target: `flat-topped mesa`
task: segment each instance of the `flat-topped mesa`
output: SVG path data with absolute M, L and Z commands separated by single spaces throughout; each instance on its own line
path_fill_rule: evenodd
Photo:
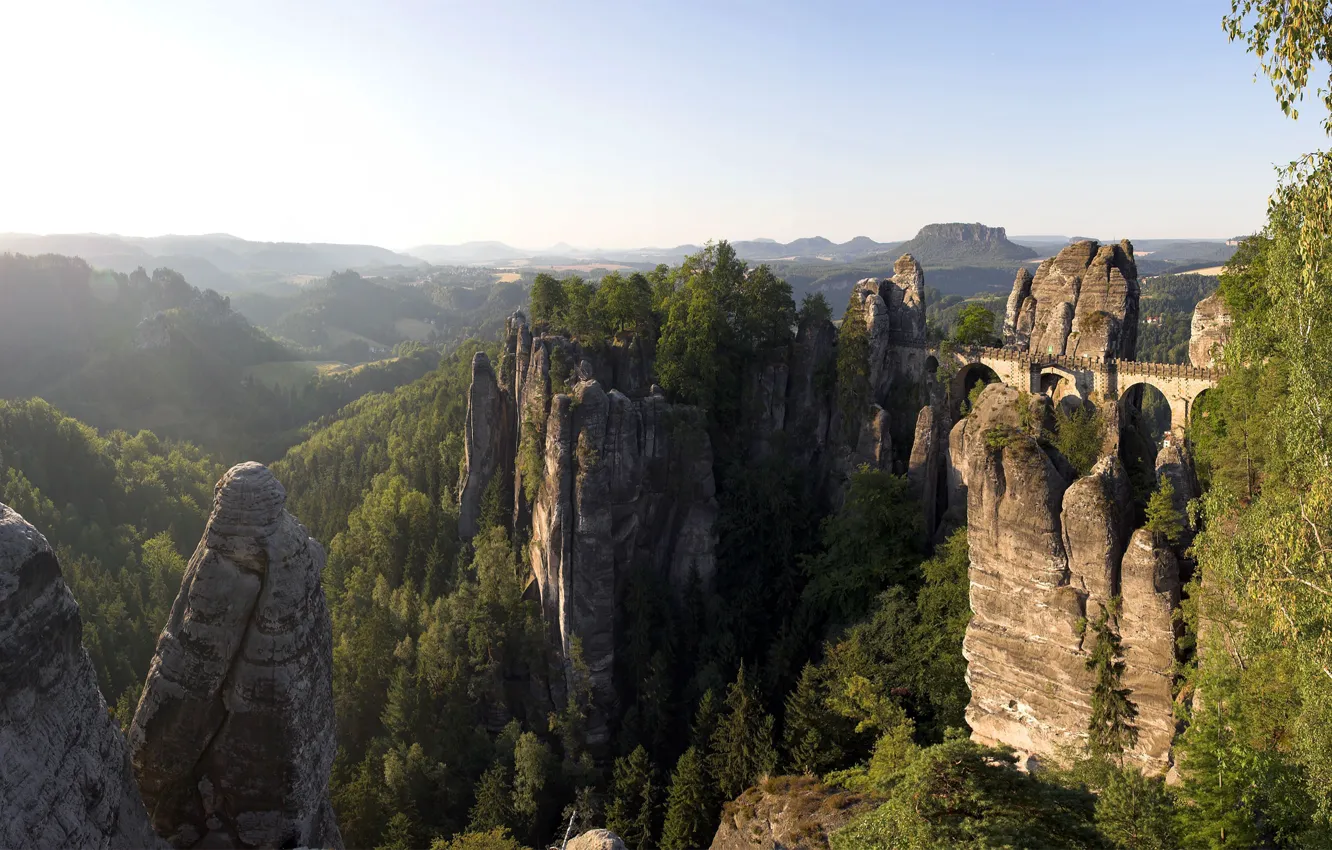
M 1189 348 L 1189 361 L 1195 367 L 1211 368 L 1215 366 L 1229 337 L 1232 320 L 1220 291 L 1218 291 L 1199 302 L 1196 306 L 1191 321 Z
M 19 850 L 66 847 L 128 849 L 166 846 L 154 833 L 133 776 L 125 741 L 106 708 L 89 655 L 81 645 L 82 625 L 77 603 L 63 579 L 55 554 L 45 538 L 16 512 L 0 503 L 0 814 L 0 846 Z
M 1132 245 L 1127 239 L 1115 245 L 1103 245 L 1093 240 L 1083 240 L 1065 247 L 1057 255 L 1042 262 L 1028 285 L 1021 272 L 1015 282 L 1004 319 L 1005 344 L 1044 355 L 1092 356 L 1098 358 L 1132 359 L 1136 351 L 1139 287 Z
M 331 626 L 320 578 L 325 562 L 324 550 L 285 509 L 286 492 L 264 465 L 246 462 L 230 469 L 216 486 L 213 509 L 159 641 L 129 735 L 134 768 L 155 828 L 176 847 L 342 846 L 328 797 L 328 783 L 335 752 Z

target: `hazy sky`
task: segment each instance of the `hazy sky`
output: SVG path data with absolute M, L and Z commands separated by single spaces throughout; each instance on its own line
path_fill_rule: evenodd
M 888 2 L 498 2 L 87 2 L 0 0 L 0 106 L 0 232 L 225 233 L 262 240 L 366 242 L 394 248 L 492 238 L 535 249 L 562 240 L 581 246 L 626 247 L 761 237 L 906 238 L 927 222 L 960 220 L 1007 226 L 1010 233 L 1146 237 L 1235 235 L 1260 227 L 1276 164 L 1325 144 L 1313 103 L 1299 123 L 1283 118 L 1265 80 L 1252 81 L 1257 62 L 1221 33 L 1224 0 Z

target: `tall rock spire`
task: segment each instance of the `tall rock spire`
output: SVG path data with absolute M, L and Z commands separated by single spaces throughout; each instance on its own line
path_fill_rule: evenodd
M 285 509 L 286 492 L 264 465 L 246 462 L 231 468 L 216 486 L 213 510 L 159 641 L 129 735 L 134 767 L 155 828 L 175 846 L 342 846 L 327 794 L 335 750 L 330 619 L 319 577 L 326 561 L 322 548 Z

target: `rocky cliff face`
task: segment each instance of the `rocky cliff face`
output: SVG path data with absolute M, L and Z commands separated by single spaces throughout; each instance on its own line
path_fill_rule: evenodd
M 328 799 L 328 781 L 335 753 L 331 629 L 320 578 L 324 563 L 324 550 L 285 509 L 286 493 L 266 467 L 250 462 L 233 467 L 217 485 L 213 509 L 159 642 L 129 735 L 134 768 L 155 829 L 177 847 L 340 847 L 341 841 Z
M 1177 725 L 1173 713 L 1173 666 L 1175 662 L 1175 630 L 1173 614 L 1180 601 L 1180 575 L 1178 561 L 1166 542 L 1145 529 L 1138 529 L 1132 536 L 1122 561 L 1121 578 L 1122 611 L 1118 619 L 1125 664 L 1124 682 L 1137 709 L 1138 742 L 1130 756 L 1146 773 L 1163 774 L 1171 768 L 1170 752 Z
M 712 447 L 704 411 L 670 403 L 651 381 L 651 351 L 638 339 L 617 339 L 593 352 L 560 335 L 533 335 L 523 314 L 511 316 L 497 372 L 482 354 L 474 359 L 467 427 L 467 460 L 460 492 L 460 533 L 475 534 L 482 496 L 498 481 L 501 500 L 512 500 L 514 526 L 529 531 L 529 552 L 535 583 L 552 640 L 569 663 L 576 643 L 591 674 L 594 700 L 590 742 L 605 742 L 615 699 L 613 679 L 617 599 L 632 569 L 650 569 L 681 591 L 696 577 L 706 587 L 716 569 L 714 524 L 717 516 Z M 894 421 L 887 405 L 906 389 L 917 394 L 929 353 L 923 348 L 902 354 L 895 344 L 924 337 L 924 272 L 906 255 L 897 262 L 893 278 L 863 280 L 855 287 L 870 340 L 871 395 L 862 419 L 843 428 L 835 400 L 837 330 L 828 320 L 805 321 L 789 348 L 764 352 L 741 382 L 747 448 L 757 458 L 779 445 L 803 468 L 823 505 L 835 505 L 850 473 L 864 463 L 881 470 L 906 472 L 905 465 L 894 459 Z M 939 421 L 915 466 L 922 489 L 939 479 L 945 426 Z M 567 694 L 568 679 L 551 683 L 557 703 Z
M 1093 675 L 1087 668 L 1086 623 L 1117 595 L 1123 599 L 1118 624 L 1125 644 L 1126 682 L 1139 712 L 1142 734 L 1132 757 L 1153 773 L 1166 770 L 1173 727 L 1169 669 L 1174 657 L 1174 630 L 1169 614 L 1178 601 L 1179 575 L 1170 552 L 1143 540 L 1141 530 L 1130 538 L 1131 496 L 1126 472 L 1115 456 L 1104 456 L 1086 476 L 1075 478 L 1063 460 L 1020 429 L 1021 420 L 1040 421 L 1049 402 L 1040 396 L 1029 401 L 1034 410 L 1020 417 L 1022 395 L 997 383 L 983 391 L 972 414 L 955 425 L 949 437 L 951 479 L 956 497 L 966 498 L 973 616 L 963 644 L 972 696 L 966 716 L 978 740 L 1005 743 L 1028 755 L 1049 756 L 1086 738 Z
M 1006 345 L 1035 352 L 1061 355 L 1132 359 L 1136 350 L 1139 288 L 1132 244 L 1125 240 L 1116 245 L 1101 245 L 1091 239 L 1069 245 L 1057 254 L 1041 263 L 1029 286 L 1020 272 L 1009 300 L 1004 321 Z
M 472 459 L 477 458 L 479 477 L 512 474 L 512 491 L 502 478 L 501 497 L 513 499 L 515 523 L 530 529 L 529 555 L 546 623 L 567 664 L 572 662 L 575 642 L 591 674 L 593 693 L 589 743 L 606 743 L 610 734 L 605 722 L 614 709 L 615 612 L 619 592 L 632 569 L 651 569 L 681 590 L 695 577 L 707 584 L 715 571 L 715 496 L 711 446 L 700 410 L 668 403 L 659 389 L 649 384 L 641 346 L 634 340 L 618 342 L 609 353 L 592 354 L 562 336 L 532 336 L 523 315 L 510 319 L 501 374 L 491 383 L 488 361 L 475 359 L 468 417 L 469 452 L 466 480 L 473 480 Z M 784 416 L 785 372 L 773 372 L 756 396 L 774 416 Z M 504 435 L 489 443 L 495 454 L 470 451 L 472 435 L 489 431 L 490 423 L 500 423 Z M 569 681 L 551 683 L 557 700 L 563 700 Z M 476 532 L 474 518 L 459 528 L 465 535 Z M 459 508 L 470 499 L 464 487 Z
M 1192 316 L 1189 349 L 1189 358 L 1192 365 L 1198 367 L 1213 367 L 1229 337 L 1231 318 L 1220 292 L 1216 292 L 1198 303 Z
M 63 579 L 55 554 L 43 536 L 15 512 L 0 503 L 0 814 L 0 846 L 18 850 L 63 847 L 132 849 L 165 846 L 153 832 L 133 776 L 125 740 L 108 713 L 90 660 L 81 643 L 82 626 L 77 604 Z
M 472 381 L 469 388 L 468 407 L 474 413 L 467 418 L 464 438 L 465 460 L 459 498 L 459 534 L 470 539 L 476 532 L 484 496 L 496 473 L 504 474 L 502 467 L 507 438 L 511 437 L 506 407 L 500 386 L 486 354 L 478 351 L 472 361 Z

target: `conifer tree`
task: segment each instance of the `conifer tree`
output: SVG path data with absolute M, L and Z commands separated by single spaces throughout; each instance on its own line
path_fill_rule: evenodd
M 784 739 L 787 764 L 795 772 L 813 776 L 818 776 L 838 762 L 842 751 L 828 735 L 831 720 L 817 669 L 813 664 L 806 663 L 795 688 L 786 699 Z
M 1100 613 L 1091 625 L 1093 644 L 1086 666 L 1096 677 L 1091 696 L 1091 715 L 1089 723 L 1089 749 L 1093 757 L 1113 761 L 1121 766 L 1124 752 L 1136 744 L 1138 735 L 1134 720 L 1137 714 L 1136 708 L 1128 697 L 1130 690 L 1122 686 L 1125 663 L 1122 658 L 1121 638 L 1113 622 L 1118 613 L 1119 600 L 1115 597 L 1108 607 L 1102 606 Z
M 660 846 L 660 850 L 692 850 L 705 844 L 713 827 L 715 800 L 703 757 L 697 748 L 690 746 L 679 759 L 671 780 Z
M 494 829 L 511 827 L 513 823 L 512 794 L 507 768 L 503 761 L 498 761 L 483 773 L 477 784 L 475 802 L 470 812 L 468 832 L 487 832 Z
M 1146 528 L 1151 532 L 1162 535 L 1172 544 L 1178 544 L 1182 538 L 1184 527 L 1184 516 L 1175 506 L 1174 501 L 1175 489 L 1169 476 L 1162 475 L 1158 487 L 1152 495 L 1146 508 Z
M 776 752 L 773 745 L 773 718 L 764 711 L 758 694 L 746 680 L 745 669 L 743 663 L 734 682 L 729 686 L 725 703 L 726 708 L 713 734 L 709 759 L 712 776 L 724 800 L 734 798 L 776 767 Z
M 640 850 L 652 850 L 654 843 L 658 791 L 654 779 L 655 770 L 644 747 L 640 745 L 629 756 L 617 759 L 614 764 L 612 797 L 606 809 L 606 827 L 620 836 L 628 846 Z
M 703 695 L 697 708 L 691 730 L 691 746 L 698 749 L 700 753 L 705 753 L 710 750 L 712 738 L 717 726 L 719 710 L 715 693 L 709 688 Z

